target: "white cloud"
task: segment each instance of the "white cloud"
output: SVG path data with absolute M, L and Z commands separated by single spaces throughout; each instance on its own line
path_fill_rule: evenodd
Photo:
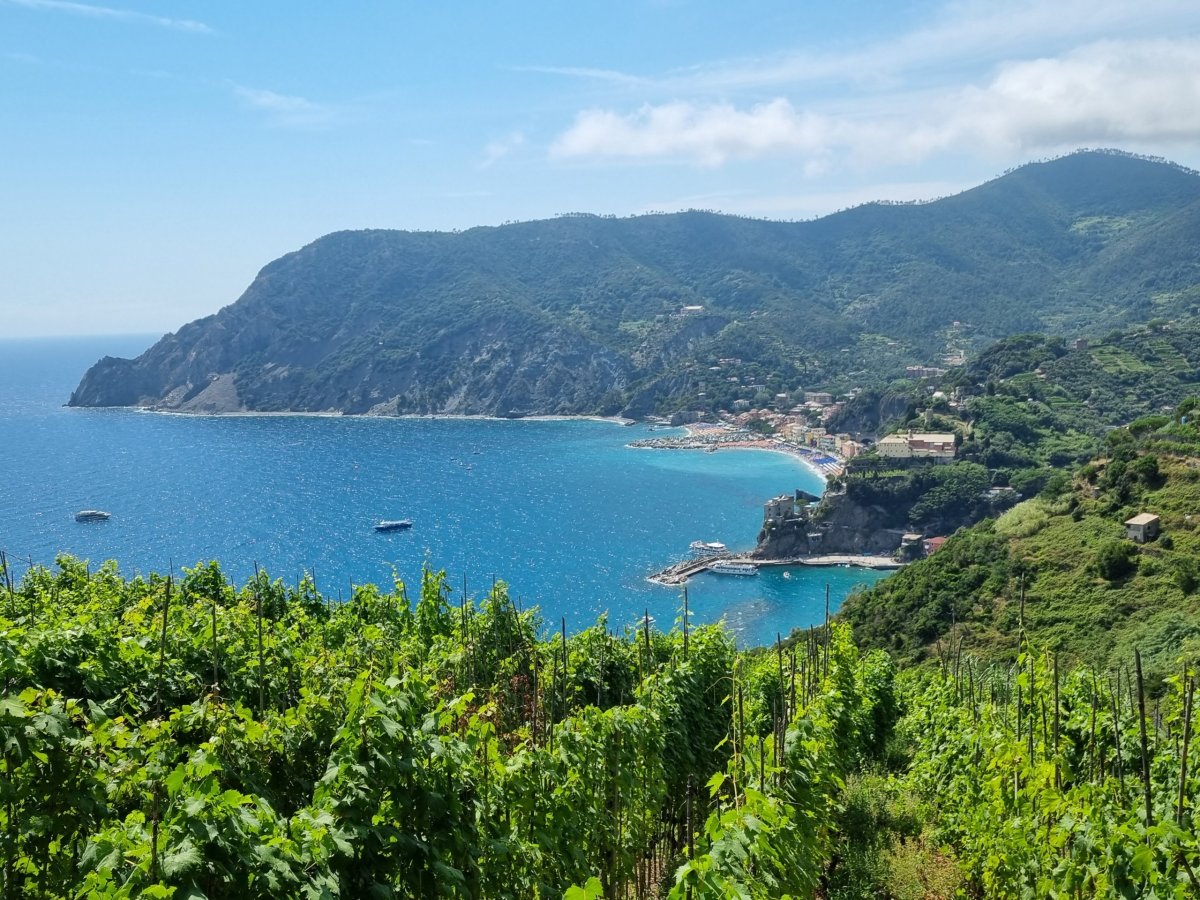
M 7 3 L 32 9 L 64 13 L 91 18 L 153 25 L 169 29 L 208 34 L 214 33 L 212 29 L 205 23 L 193 20 L 164 17 L 131 10 L 113 8 L 63 0 L 0 0 Z
M 798 108 L 784 96 L 741 108 L 732 104 L 679 101 L 644 106 L 628 115 L 604 109 L 585 110 L 553 143 L 549 154 L 556 159 L 607 158 L 681 160 L 713 167 L 731 160 L 783 156 L 800 158 L 813 175 L 846 158 L 865 163 L 916 162 L 943 151 L 965 149 L 998 155 L 1017 149 L 1024 151 L 1116 143 L 1183 143 L 1200 139 L 1200 38 L 1175 40 L 1098 42 L 1058 56 L 1003 63 L 984 84 L 910 94 L 875 95 L 857 109 L 851 104 L 835 112 Z
M 317 127 L 329 124 L 333 118 L 333 112 L 330 108 L 302 97 L 277 93 L 273 91 L 231 84 L 234 93 L 247 108 L 264 113 L 271 124 L 289 127 Z
M 552 66 L 540 66 L 524 65 L 506 67 L 509 71 L 539 74 L 547 74 L 633 86 L 643 86 L 652 84 L 652 80 L 644 77 L 609 69 L 582 67 Z
M 820 83 L 886 84 L 918 72 L 930 72 L 950 66 L 990 66 L 1009 58 L 1056 53 L 1085 42 L 1117 36 L 1127 40 L 1200 30 L 1200 5 L 1193 0 L 1013 0 L 950 0 L 937 9 L 928 23 L 887 39 L 817 48 L 806 47 L 769 56 L 699 64 L 651 78 L 607 69 L 546 66 L 519 67 L 525 71 L 593 79 L 675 93 L 726 92 Z
M 480 164 L 480 168 L 488 168 L 526 143 L 525 135 L 521 132 L 512 132 L 502 138 L 489 142 L 484 150 L 484 158 Z

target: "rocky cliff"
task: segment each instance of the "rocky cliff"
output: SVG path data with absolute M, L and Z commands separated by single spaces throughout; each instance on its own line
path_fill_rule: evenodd
M 765 522 L 758 536 L 758 543 L 753 556 L 766 559 L 782 559 L 813 555 L 838 554 L 889 554 L 899 549 L 905 528 L 882 528 L 879 524 L 893 518 L 890 512 L 879 507 L 862 506 L 847 498 L 845 494 L 834 493 L 825 495 L 819 503 L 798 507 L 796 514 L 778 521 Z

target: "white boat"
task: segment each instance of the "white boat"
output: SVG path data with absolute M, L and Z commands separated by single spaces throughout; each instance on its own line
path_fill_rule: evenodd
M 107 520 L 111 517 L 111 513 L 102 510 L 86 509 L 76 513 L 74 517 L 77 522 L 94 522 Z
M 704 556 L 720 554 L 726 552 L 727 548 L 723 543 L 717 542 L 706 542 L 697 540 L 692 542 L 689 546 L 691 551 L 697 555 Z
M 411 528 L 413 524 L 411 520 L 405 519 L 403 520 L 382 520 L 374 526 L 376 531 L 388 531 L 403 530 Z
M 709 571 L 718 574 L 745 576 L 752 576 L 757 575 L 757 568 L 752 564 L 744 563 L 722 562 L 716 562 L 709 567 Z

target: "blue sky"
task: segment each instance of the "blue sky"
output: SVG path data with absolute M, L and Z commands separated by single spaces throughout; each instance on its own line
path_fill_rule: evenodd
M 771 218 L 808 218 L 874 199 L 928 199 L 965 189 L 1025 161 L 1089 146 L 1120 147 L 1200 168 L 1200 4 L 1193 0 L 1013 0 L 1005 2 L 701 2 L 662 0 L 554 3 L 276 2 L 0 0 L 0 336 L 165 332 L 234 301 L 265 263 L 330 231 L 348 228 L 454 229 L 582 211 L 622 215 L 697 207 Z

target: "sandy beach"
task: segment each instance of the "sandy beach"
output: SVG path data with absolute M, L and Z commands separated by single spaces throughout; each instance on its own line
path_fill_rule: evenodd
M 836 454 L 824 451 L 812 452 L 810 448 L 797 446 L 778 439 L 765 437 L 751 439 L 715 441 L 711 444 L 718 449 L 754 449 L 785 454 L 799 461 L 813 472 L 826 481 L 841 474 L 845 462 Z M 735 429 L 723 424 L 698 423 L 683 426 L 687 435 L 703 441 L 705 438 L 738 433 Z M 814 456 L 833 459 L 835 463 L 822 465 L 813 460 Z

